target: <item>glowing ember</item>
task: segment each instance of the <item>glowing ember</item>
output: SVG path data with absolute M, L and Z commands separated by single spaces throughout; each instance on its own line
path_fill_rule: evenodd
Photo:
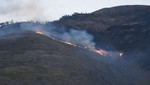
M 97 53 L 98 53 L 103 56 L 107 56 L 107 52 L 101 49 L 99 50 L 92 50 Z
M 120 56 L 124 55 L 122 54 L 124 53 L 120 53 Z
M 36 33 L 41 34 L 43 34 L 43 32 L 37 31 L 36 32 Z
M 87 47 L 83 47 L 86 49 L 87 49 Z
M 95 50 L 91 49 L 93 50 L 90 49 L 90 51 L 93 51 L 103 56 L 122 56 L 123 54 L 124 53 L 120 53 L 113 51 L 115 52 L 111 51 L 107 51 L 100 49 L 101 50 L 97 50 L 93 49 Z
M 61 41 L 62 42 L 69 45 L 77 47 L 78 46 L 69 42 Z

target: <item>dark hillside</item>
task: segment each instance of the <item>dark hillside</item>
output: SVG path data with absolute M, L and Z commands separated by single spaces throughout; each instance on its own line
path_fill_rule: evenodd
M 45 36 L 34 33 L 25 33 L 21 34 L 14 34 L 5 36 L 0 39 L 0 79 L 1 85 L 118 85 L 116 84 L 123 85 L 129 85 L 127 79 L 123 77 L 121 72 L 120 72 L 112 65 L 105 63 L 101 60 L 102 57 L 96 54 L 80 48 L 70 46 L 51 39 Z

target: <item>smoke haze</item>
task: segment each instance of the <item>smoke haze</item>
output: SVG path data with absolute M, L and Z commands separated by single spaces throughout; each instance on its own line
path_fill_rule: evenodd
M 86 31 L 73 29 L 73 28 L 68 31 L 65 31 L 67 30 L 63 27 L 56 27 L 49 23 L 50 24 L 45 24 L 29 23 L 21 23 L 21 24 L 19 23 L 18 25 L 20 26 L 15 26 L 16 24 L 12 24 L 11 26 L 11 24 L 7 26 L 4 26 L 0 31 L 0 36 L 8 35 L 9 34 L 13 33 L 17 33 L 29 31 L 35 32 L 39 31 L 50 37 L 54 38 L 58 40 L 69 42 L 73 43 L 74 44 L 83 46 L 87 47 L 91 49 L 95 49 L 95 43 L 93 41 L 94 37 L 90 34 L 89 35 Z

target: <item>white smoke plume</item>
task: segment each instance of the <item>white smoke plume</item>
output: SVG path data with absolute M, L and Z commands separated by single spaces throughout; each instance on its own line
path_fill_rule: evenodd
M 66 32 L 62 34 L 60 38 L 65 41 L 71 42 L 71 43 L 84 46 L 85 47 L 92 48 L 90 49 L 95 49 L 94 46 L 95 48 L 95 43 L 93 41 L 93 36 L 87 33 L 86 31 L 80 30 L 71 29 L 69 32 Z

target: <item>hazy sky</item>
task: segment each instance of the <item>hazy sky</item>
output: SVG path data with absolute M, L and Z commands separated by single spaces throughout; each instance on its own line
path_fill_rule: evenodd
M 48 20 L 50 21 L 59 19 L 61 16 L 66 15 L 70 15 L 74 13 L 75 12 L 79 12 L 79 13 L 83 12 L 84 13 L 89 13 L 98 10 L 102 8 L 115 6 L 122 5 L 150 5 L 150 0 L 0 0 L 1 5 L 0 6 L 0 22 L 8 21 L 13 19 L 15 21 L 19 21 L 34 20 Z

